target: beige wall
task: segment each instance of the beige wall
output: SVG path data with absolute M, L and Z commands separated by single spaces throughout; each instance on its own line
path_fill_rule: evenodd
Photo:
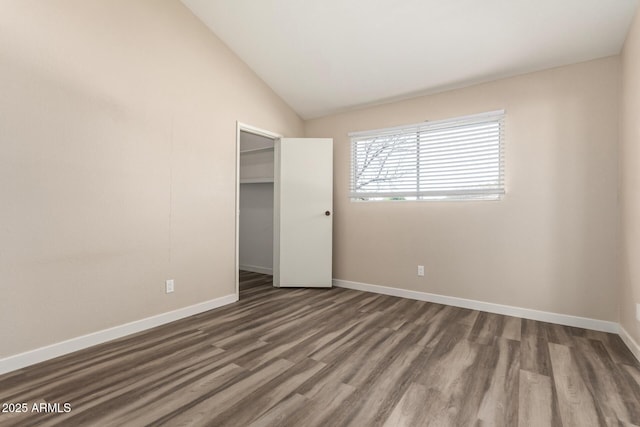
M 636 320 L 635 305 L 640 303 L 640 9 L 636 15 L 624 47 L 621 58 L 621 67 L 622 81 L 620 117 L 620 200 L 621 204 L 620 275 L 621 282 L 620 301 L 620 323 L 636 342 L 640 342 L 640 323 Z
M 235 120 L 287 135 L 298 136 L 304 131 L 301 119 L 177 0 L 3 0 L 0 21 L 0 252 L 0 358 L 88 333 L 234 293 Z M 175 278 L 176 293 L 164 294 L 164 279 Z
M 0 177 L 0 358 L 24 351 L 233 293 L 234 281 L 235 120 L 290 136 L 326 136 L 335 138 L 335 214 L 334 277 L 342 279 L 615 321 L 621 308 L 623 326 L 640 342 L 640 331 L 633 307 L 640 295 L 640 196 L 640 126 L 640 26 L 637 16 L 622 57 L 622 87 L 620 175 L 621 213 L 616 202 L 619 74 L 618 58 L 608 58 L 313 120 L 304 124 L 289 108 L 177 0 L 5 0 L 0 15 Z M 353 203 L 348 200 L 349 150 L 348 132 L 500 109 L 507 109 L 507 193 L 501 202 L 431 202 Z M 621 293 L 618 289 L 617 234 L 619 213 L 621 218 Z M 164 279 L 176 279 L 176 293 L 164 294 Z M 426 265 L 426 278 L 415 277 L 417 264 Z
M 618 213 L 616 195 L 617 173 L 618 103 L 619 65 L 617 56 L 497 81 L 462 89 L 307 121 L 305 125 L 306 136 L 333 137 L 335 141 L 334 234 L 334 278 L 394 287 L 605 320 L 617 321 L 617 234 Z M 506 108 L 506 174 L 507 196 L 499 202 L 353 202 L 348 200 L 349 148 L 348 132 L 433 120 L 494 110 Z M 426 265 L 426 276 L 420 279 L 416 274 L 417 264 Z

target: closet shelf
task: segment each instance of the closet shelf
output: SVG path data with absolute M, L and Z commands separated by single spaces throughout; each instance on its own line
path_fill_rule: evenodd
M 268 147 L 255 148 L 251 149 L 240 150 L 240 154 L 252 153 L 254 152 L 269 151 L 273 151 L 274 149 L 273 145 Z
M 266 183 L 273 183 L 275 179 L 267 177 L 266 177 L 264 178 L 248 178 L 240 179 L 240 184 L 247 184 Z

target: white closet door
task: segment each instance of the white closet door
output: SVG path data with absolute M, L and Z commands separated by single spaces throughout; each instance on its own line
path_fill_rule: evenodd
M 285 287 L 332 287 L 332 238 L 333 140 L 329 138 L 283 138 L 275 142 L 274 211 L 274 286 Z

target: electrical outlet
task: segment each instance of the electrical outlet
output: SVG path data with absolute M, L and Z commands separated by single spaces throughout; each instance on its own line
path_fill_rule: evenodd
M 637 304 L 636 305 L 636 318 L 640 323 L 640 303 L 639 303 Z
M 170 293 L 174 292 L 174 280 L 172 279 L 168 280 L 166 280 L 166 293 Z
M 425 274 L 424 266 L 420 265 L 418 265 L 417 270 L 417 275 L 420 276 L 424 276 Z

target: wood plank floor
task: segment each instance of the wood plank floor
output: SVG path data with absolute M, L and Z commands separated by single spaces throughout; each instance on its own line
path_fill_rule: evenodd
M 0 413 L 0 426 L 143 426 L 147 425 L 206 426 L 561 426 L 640 425 L 640 366 L 618 336 L 418 301 L 342 289 L 273 289 L 270 276 L 241 272 L 241 300 L 234 304 L 18 371 L 0 377 L 0 403 L 27 403 L 30 412 L 34 403 L 70 403 L 70 413 Z

